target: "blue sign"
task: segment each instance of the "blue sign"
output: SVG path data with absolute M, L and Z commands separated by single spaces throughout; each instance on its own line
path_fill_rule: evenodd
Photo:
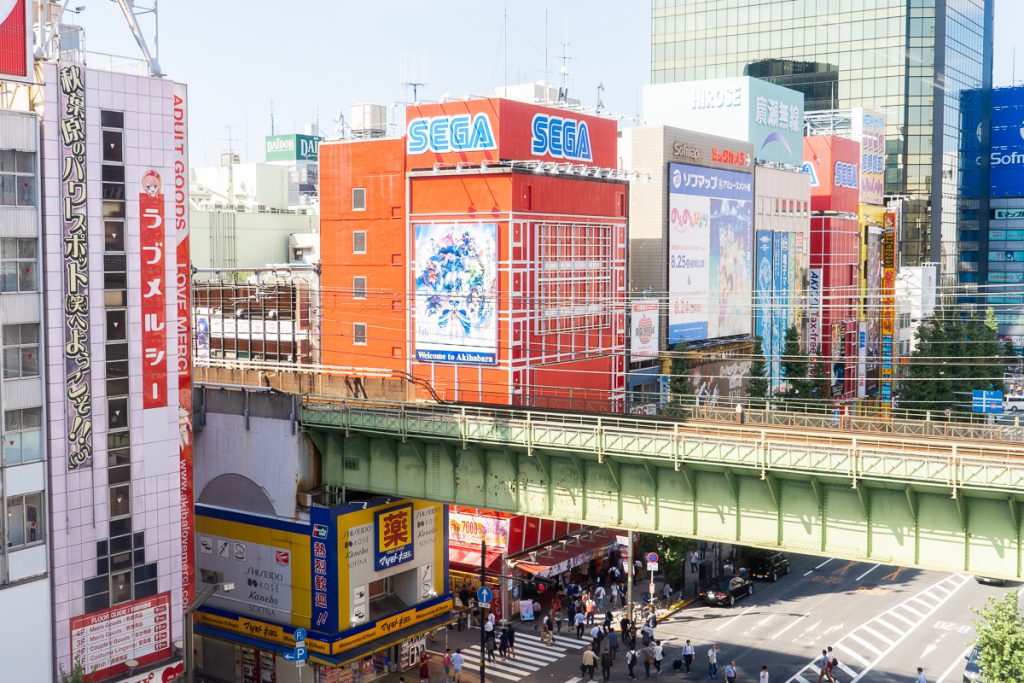
M 284 659 L 287 661 L 305 661 L 308 657 L 308 649 L 304 646 L 296 647 L 290 652 L 284 653 Z
M 755 156 L 759 159 L 779 162 L 798 167 L 803 163 L 804 94 L 757 78 L 748 78 L 749 96 L 749 140 L 754 146 Z
M 772 274 L 772 232 L 767 230 L 758 230 L 756 234 L 756 310 L 755 325 L 756 335 L 761 338 L 764 358 L 767 363 L 772 363 L 778 351 L 775 347 L 772 331 L 771 300 L 773 283 Z
M 477 599 L 480 604 L 490 604 L 492 597 L 492 590 L 485 586 L 478 589 L 477 594 Z
M 307 631 L 302 628 L 296 628 L 294 632 L 294 638 L 296 642 L 300 642 L 305 640 L 307 635 Z
M 972 412 L 992 414 L 998 414 L 1003 412 L 1003 400 L 1004 396 L 1002 391 L 992 391 L 974 390 L 972 394 Z
M 993 89 L 991 112 L 990 190 L 992 197 L 1024 197 L 1024 87 Z M 964 130 L 963 136 L 976 133 Z
M 538 156 L 548 155 L 559 158 L 583 161 L 592 161 L 591 145 L 588 125 L 583 121 L 538 113 L 534 115 L 531 126 L 532 135 L 531 144 L 531 153 Z
M 789 280 L 790 276 L 789 267 L 790 256 L 789 233 L 777 231 L 774 235 L 773 260 L 773 292 L 772 331 L 771 331 L 774 354 L 772 369 L 774 376 L 782 377 L 781 359 L 784 349 L 786 332 L 789 326 Z
M 648 552 L 645 557 L 647 562 L 653 563 L 657 563 L 659 560 L 659 555 L 655 552 Z
M 848 162 L 836 161 L 834 165 L 834 170 L 833 183 L 835 187 L 841 187 L 851 189 L 859 189 L 859 183 L 857 166 Z
M 801 172 L 810 176 L 810 187 L 818 187 L 820 184 L 813 163 L 809 161 L 804 161 L 801 166 Z
M 487 115 L 482 112 L 475 115 L 463 114 L 448 116 L 426 117 L 417 118 L 410 121 L 407 128 L 407 154 L 414 155 L 429 152 L 441 153 L 463 151 L 480 151 L 497 149 L 492 126 Z

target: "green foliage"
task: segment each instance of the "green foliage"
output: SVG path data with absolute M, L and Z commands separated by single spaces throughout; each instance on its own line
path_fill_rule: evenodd
M 1001 598 L 990 598 L 985 607 L 977 612 L 974 627 L 977 634 L 976 643 L 979 648 L 980 667 L 985 681 L 992 683 L 1010 683 L 1024 680 L 1024 659 L 1021 655 L 1024 651 L 1024 627 L 1018 607 L 1018 595 L 1016 591 L 1010 591 Z
M 827 366 L 820 358 L 814 358 L 809 365 L 807 385 L 807 398 L 813 402 L 811 406 L 812 411 L 821 412 L 830 410 L 831 388 L 831 376 Z
M 666 579 L 674 589 L 679 589 L 684 576 L 684 564 L 690 551 L 697 549 L 699 543 L 695 540 L 640 532 L 639 537 L 639 552 L 642 554 L 653 550 L 659 554 L 659 566 L 658 575 Z
M 750 375 L 747 387 L 747 393 L 751 398 L 758 399 L 767 398 L 769 389 L 768 370 L 768 366 L 764 359 L 762 340 L 759 336 L 755 337 L 753 351 L 753 359 L 750 370 Z
M 60 677 L 61 683 L 93 683 L 94 679 L 92 675 L 86 673 L 85 669 L 80 662 L 75 661 L 70 672 L 66 671 L 62 664 L 60 667 Z
M 799 333 L 795 325 L 787 328 L 781 362 L 782 373 L 788 386 L 786 396 L 791 399 L 799 400 L 808 398 L 810 385 L 807 379 L 808 375 L 808 361 L 800 347 Z
M 975 390 L 1001 390 L 1003 386 L 1003 373 L 1005 365 L 1005 346 L 999 342 L 994 315 L 990 309 L 984 320 L 977 317 L 962 318 L 955 312 L 938 309 L 931 318 L 922 322 L 916 334 L 917 347 L 912 354 L 900 385 L 900 406 L 913 410 L 929 410 L 935 413 L 949 408 L 962 410 L 970 401 L 971 392 Z
M 692 370 L 691 361 L 687 354 L 688 350 L 686 341 L 681 341 L 674 347 L 670 369 L 671 377 L 670 381 L 671 403 L 682 403 L 690 390 L 689 383 Z

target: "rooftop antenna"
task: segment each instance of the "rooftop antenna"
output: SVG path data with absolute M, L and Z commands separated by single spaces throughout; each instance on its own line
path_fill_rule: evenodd
M 235 198 L 233 183 L 234 149 L 234 143 L 239 140 L 232 135 L 233 125 L 226 125 L 225 128 L 228 136 L 217 140 L 228 142 L 228 200 L 234 204 Z
M 568 60 L 572 58 L 568 55 L 568 47 L 569 45 L 567 33 L 567 22 L 564 31 L 564 35 L 562 43 L 562 51 L 560 73 L 560 82 L 558 98 L 559 102 L 565 102 L 568 98 L 568 81 L 569 75 Z
M 599 82 L 596 87 L 597 93 L 597 101 L 595 111 L 599 114 L 604 107 L 601 97 L 601 94 L 604 90 L 603 82 Z
M 504 62 L 503 68 L 504 72 L 503 81 L 503 97 L 508 97 L 508 10 L 508 2 L 505 0 L 503 8 L 503 40 Z
M 159 64 L 159 25 L 158 0 L 151 0 L 152 4 L 147 6 L 137 0 L 115 0 L 120 8 L 132 34 L 149 67 L 150 75 L 162 77 L 163 73 Z M 147 14 L 153 14 L 153 52 L 150 51 L 139 22 L 139 17 Z
M 415 56 L 410 57 L 409 72 L 408 77 L 406 77 L 405 70 L 405 59 L 403 58 L 401 67 L 403 76 L 403 80 L 402 85 L 405 89 L 405 103 L 408 104 L 408 91 L 411 86 L 413 93 L 413 104 L 419 105 L 418 92 L 419 88 L 427 86 L 427 56 L 424 54 L 418 70 Z
M 270 134 L 275 136 L 275 130 L 274 103 L 272 99 L 270 102 Z

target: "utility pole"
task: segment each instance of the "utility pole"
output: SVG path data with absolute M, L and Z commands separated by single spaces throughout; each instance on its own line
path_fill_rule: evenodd
M 627 531 L 628 542 L 627 555 L 628 560 L 627 571 L 627 617 L 632 623 L 633 613 L 633 592 L 635 567 L 634 562 L 634 540 L 632 531 Z
M 485 678 L 485 668 L 486 634 L 484 627 L 484 607 L 478 598 L 478 607 L 480 611 L 480 640 L 479 683 L 486 683 Z M 486 566 L 486 540 L 481 540 L 481 588 L 486 590 L 486 577 L 487 573 Z

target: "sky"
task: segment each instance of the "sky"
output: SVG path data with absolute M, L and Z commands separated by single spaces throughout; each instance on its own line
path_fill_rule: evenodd
M 247 161 L 263 161 L 263 138 L 270 133 L 272 108 L 277 133 L 299 132 L 317 119 L 324 135 L 335 136 L 339 111 L 347 118 L 351 103 L 372 102 L 392 106 L 412 98 L 402 82 L 426 82 L 419 90 L 421 100 L 491 94 L 500 84 L 546 80 L 557 85 L 564 62 L 571 94 L 588 107 L 595 106 L 598 84 L 603 84 L 602 101 L 607 111 L 633 117 L 640 111 L 641 86 L 650 79 L 650 0 L 446 0 L 440 1 L 388 0 L 354 3 L 347 0 L 300 0 L 289 3 L 261 0 L 165 0 L 160 3 L 160 64 L 169 78 L 189 84 L 191 157 L 192 166 L 212 164 L 229 145 Z M 68 6 L 85 8 L 64 21 L 86 27 L 86 50 L 134 57 L 140 54 L 115 3 L 105 0 L 77 0 Z M 994 84 L 1009 85 L 1013 76 L 1024 82 L 1024 39 L 1016 28 L 1024 24 L 1024 0 L 996 0 Z M 143 32 L 152 36 L 151 18 L 143 17 Z

